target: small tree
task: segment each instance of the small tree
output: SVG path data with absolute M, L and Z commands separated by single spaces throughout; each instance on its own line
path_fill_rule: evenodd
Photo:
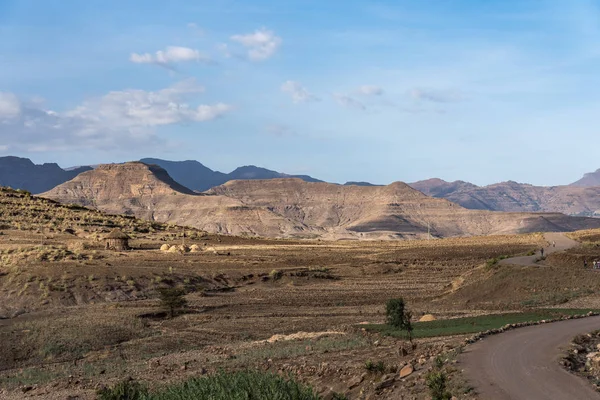
M 428 375 L 426 379 L 426 382 L 430 392 L 432 400 L 449 400 L 452 398 L 452 394 L 446 390 L 447 377 L 445 373 L 441 371 L 433 372 Z
M 402 298 L 388 300 L 386 306 L 386 310 L 387 324 L 395 328 L 403 330 L 407 332 L 408 338 L 412 344 L 412 333 L 414 328 L 411 323 L 412 313 L 405 309 L 405 304 Z
M 184 298 L 185 292 L 183 289 L 175 288 L 162 288 L 158 290 L 162 306 L 170 311 L 170 318 L 173 318 L 177 309 L 183 308 L 187 306 L 187 300 Z

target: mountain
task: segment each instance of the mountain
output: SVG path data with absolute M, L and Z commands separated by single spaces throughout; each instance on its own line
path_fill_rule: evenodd
M 559 212 L 567 215 L 590 216 L 600 215 L 600 187 L 588 187 L 566 186 L 543 187 L 509 181 L 481 187 L 463 181 L 448 182 L 438 179 L 432 179 L 425 181 L 421 181 L 409 184 L 414 188 L 428 195 L 439 198 L 444 198 L 470 209 L 516 212 Z
M 321 182 L 307 182 L 297 178 L 285 178 L 262 180 L 233 180 L 200 194 L 195 193 L 177 183 L 160 167 L 139 162 L 122 164 L 102 165 L 94 170 L 85 172 L 41 196 L 65 203 L 75 203 L 96 208 L 109 213 L 123 213 L 150 220 L 192 226 L 211 232 L 231 234 L 245 234 L 269 237 L 320 237 L 326 239 L 351 239 L 421 238 L 427 235 L 428 225 L 435 236 L 458 236 L 540 231 L 570 230 L 600 226 L 598 219 L 568 217 L 560 214 L 503 213 L 469 210 L 445 200 L 429 197 L 401 182 L 385 186 L 346 186 Z
M 89 167 L 78 167 L 67 171 L 61 168 L 55 163 L 45 163 L 41 165 L 34 164 L 30 159 L 10 156 L 0 157 L 0 186 L 10 187 L 14 189 L 23 189 L 35 194 L 44 192 L 73 178 L 80 173 L 92 169 Z
M 214 187 L 225 183 L 231 180 L 248 179 L 272 179 L 290 177 L 299 178 L 308 182 L 321 182 L 321 181 L 306 175 L 290 175 L 251 165 L 239 167 L 233 171 L 227 174 L 212 170 L 199 162 L 190 160 L 186 161 L 170 161 L 153 158 L 144 158 L 139 161 L 148 164 L 155 164 L 165 169 L 173 179 L 185 186 L 195 191 L 202 192 Z
M 213 170 L 194 160 L 180 161 L 171 161 L 153 158 L 145 158 L 140 160 L 142 163 L 158 165 L 168 172 L 173 179 L 188 188 L 201 192 L 224 183 L 229 180 L 226 174 Z
M 467 182 L 461 181 L 447 182 L 443 180 L 436 178 L 425 180 L 409 184 L 410 186 L 422 192 L 423 193 L 433 197 L 442 197 L 446 194 L 455 192 L 459 190 L 465 190 L 474 189 L 478 187 L 473 184 Z
M 291 234 L 297 229 L 302 230 L 296 223 L 276 215 L 266 209 L 248 207 L 236 200 L 228 197 L 195 193 L 172 179 L 164 169 L 156 165 L 148 165 L 141 162 L 128 162 L 130 163 L 100 165 L 96 169 L 80 174 L 70 181 L 60 185 L 40 196 L 64 203 L 72 203 L 94 208 L 112 214 L 121 214 L 132 215 L 146 220 L 198 227 L 210 232 L 229 234 L 256 234 L 262 236 L 279 236 L 282 231 Z
M 359 181 L 349 181 L 344 184 L 346 186 L 353 186 L 351 185 L 358 186 L 381 186 L 367 182 Z
M 570 186 L 583 187 L 589 187 L 600 186 L 600 169 L 599 169 L 594 172 L 590 173 L 586 173 L 583 178 L 571 184 Z

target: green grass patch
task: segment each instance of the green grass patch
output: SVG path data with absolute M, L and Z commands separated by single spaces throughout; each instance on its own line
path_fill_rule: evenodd
M 130 381 L 124 381 L 109 389 L 101 390 L 98 394 L 99 400 L 119 400 L 123 399 L 142 400 L 177 400 L 200 399 L 223 400 L 269 399 L 276 400 L 319 400 L 320 398 L 312 388 L 299 383 L 292 379 L 273 374 L 255 371 L 229 373 L 223 372 L 210 376 L 191 379 L 183 383 L 173 385 L 151 392 L 145 385 Z
M 484 316 L 458 318 L 452 319 L 423 322 L 415 322 L 414 325 L 413 337 L 420 338 L 476 333 L 492 329 L 497 329 L 509 324 L 538 321 L 558 318 L 563 316 L 580 315 L 584 315 L 591 311 L 596 312 L 599 310 L 591 309 L 541 309 L 536 311 L 513 313 L 484 315 Z M 394 328 L 385 324 L 360 325 L 368 331 L 376 332 L 389 336 L 406 338 L 406 332 Z

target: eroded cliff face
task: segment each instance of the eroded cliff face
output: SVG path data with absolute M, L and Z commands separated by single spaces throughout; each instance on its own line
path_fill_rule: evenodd
M 523 232 L 569 230 L 600 226 L 600 220 L 567 217 L 560 214 L 503 213 L 484 211 L 468 210 L 447 200 L 429 197 L 401 182 L 385 186 L 347 186 L 318 182 L 307 182 L 297 178 L 231 181 L 201 194 L 197 194 L 177 183 L 161 167 L 136 162 L 101 166 L 92 171 L 86 172 L 42 195 L 64 203 L 74 203 L 96 208 L 109 213 L 134 215 L 141 218 L 196 227 L 210 232 L 230 234 L 248 234 L 269 237 L 320 237 L 326 239 L 357 238 L 361 239 L 424 238 L 429 230 L 435 236 L 457 236 Z

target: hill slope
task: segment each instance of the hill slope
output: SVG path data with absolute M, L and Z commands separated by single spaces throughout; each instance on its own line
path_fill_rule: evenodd
M 589 187 L 600 186 L 600 169 L 599 169 L 594 172 L 590 173 L 586 173 L 581 179 L 571 184 L 570 186 L 583 187 Z
M 518 183 L 511 181 L 480 187 L 462 181 L 448 182 L 438 179 L 429 180 L 412 183 L 412 187 L 434 197 L 444 198 L 470 209 L 518 212 L 558 212 L 570 215 L 591 216 L 600 214 L 600 186 L 594 187 L 584 187 L 566 186 L 544 187 Z
M 61 168 L 56 163 L 46 163 L 41 165 L 37 165 L 27 158 L 23 158 L 10 156 L 0 157 L 0 186 L 9 187 L 16 189 L 21 189 L 29 191 L 35 194 L 44 192 L 54 187 L 71 179 L 80 173 L 92 169 L 89 167 L 79 167 L 68 171 Z
M 581 218 L 570 218 L 560 214 L 503 213 L 468 210 L 448 201 L 429 197 L 403 183 L 398 182 L 385 186 L 343 186 L 325 183 L 310 183 L 295 179 L 281 179 L 265 181 L 233 181 L 212 189 L 208 192 L 234 198 L 246 205 L 265 207 L 280 215 L 299 221 L 309 226 L 317 226 L 327 229 L 343 229 L 363 236 L 369 233 L 396 235 L 412 235 L 421 236 L 427 232 L 428 225 L 433 233 L 440 236 L 477 235 L 520 232 L 572 230 L 584 226 L 600 226 L 600 221 Z
M 282 173 L 251 165 L 236 168 L 235 170 L 227 174 L 218 171 L 214 171 L 197 161 L 171 161 L 154 158 L 146 158 L 139 160 L 146 164 L 154 164 L 164 168 L 174 180 L 191 189 L 200 192 L 204 191 L 232 180 L 249 179 L 272 179 L 290 177 L 296 177 L 309 182 L 321 182 L 321 181 L 306 175 L 289 175 Z
M 321 237 L 330 239 L 359 238 L 425 237 L 429 227 L 435 236 L 479 235 L 499 233 L 568 230 L 600 226 L 600 220 L 570 218 L 559 214 L 536 214 L 498 213 L 468 210 L 446 200 L 429 197 L 403 183 L 398 182 L 387 186 L 346 186 L 319 182 L 313 183 L 294 178 L 262 180 L 245 180 L 231 181 L 201 194 L 195 194 L 178 184 L 161 167 L 136 162 L 116 165 L 102 165 L 92 171 L 86 172 L 42 195 L 63 202 L 92 206 L 109 213 L 124 213 L 151 220 L 192 226 L 209 232 L 233 234 L 249 234 L 270 237 Z
M 149 165 L 139 162 L 102 165 L 93 170 L 80 174 L 72 180 L 56 187 L 41 196 L 65 203 L 73 203 L 95 208 L 113 214 L 126 214 L 149 220 L 204 228 L 210 232 L 230 234 L 248 233 L 263 236 L 281 236 L 284 232 L 288 234 L 303 230 L 302 226 L 278 216 L 266 209 L 248 207 L 236 200 L 228 197 L 195 193 L 174 181 L 164 169 L 155 165 Z

